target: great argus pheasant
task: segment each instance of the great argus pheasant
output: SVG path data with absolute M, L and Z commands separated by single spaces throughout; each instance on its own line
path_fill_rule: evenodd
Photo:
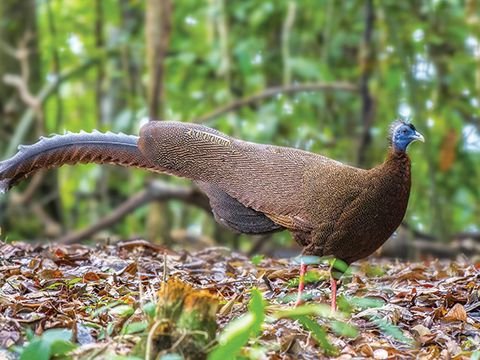
M 349 264 L 371 254 L 387 240 L 401 223 L 407 207 L 411 182 L 411 163 L 406 151 L 411 142 L 424 139 L 411 123 L 396 121 L 391 125 L 388 150 L 384 162 L 368 170 L 350 166 L 317 154 L 292 148 L 252 143 L 236 139 L 205 126 L 181 122 L 151 121 L 143 126 L 139 136 L 94 132 L 68 133 L 41 139 L 33 145 L 20 147 L 14 156 L 0 163 L 0 190 L 6 191 L 22 179 L 42 169 L 77 163 L 106 163 L 138 168 L 189 178 L 208 196 L 215 219 L 220 223 L 236 231 L 251 234 L 261 234 L 287 229 L 302 247 L 304 255 L 333 256 Z M 300 265 L 299 303 L 301 299 L 306 263 Z M 331 277 L 332 307 L 336 306 L 336 281 Z

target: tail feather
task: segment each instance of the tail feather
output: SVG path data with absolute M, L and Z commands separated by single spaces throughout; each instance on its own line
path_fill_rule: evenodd
M 111 132 L 103 133 L 96 131 L 89 133 L 83 131 L 79 133 L 67 133 L 63 135 L 54 135 L 50 137 L 41 137 L 36 143 L 26 146 L 19 146 L 18 152 L 11 158 L 0 162 L 0 192 L 5 192 L 22 179 L 31 175 L 39 170 L 57 167 L 67 164 L 87 163 L 112 164 L 129 167 L 137 167 L 152 171 L 157 171 L 155 165 L 140 152 L 137 145 L 139 137 L 120 133 L 116 134 Z

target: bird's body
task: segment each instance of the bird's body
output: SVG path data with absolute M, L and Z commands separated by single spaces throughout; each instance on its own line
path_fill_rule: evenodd
M 410 191 L 410 162 L 406 153 L 397 154 L 391 150 L 384 163 L 370 170 L 365 170 L 346 165 L 323 156 L 292 148 L 256 144 L 234 139 L 212 129 L 199 125 L 170 122 L 152 122 L 143 127 L 138 145 L 142 153 L 160 169 L 171 174 L 189 178 L 197 182 L 210 198 L 215 198 L 215 193 L 223 192 L 233 199 L 228 204 L 238 211 L 226 211 L 220 207 L 226 202 L 210 202 L 217 219 L 226 225 L 244 233 L 263 233 L 282 228 L 289 229 L 308 255 L 332 255 L 349 263 L 369 255 L 379 247 L 397 228 L 404 216 Z M 255 213 L 248 214 L 248 220 L 241 217 L 241 207 L 253 209 Z
M 58 135 L 42 139 L 36 144 L 22 148 L 15 156 L 0 163 L 0 188 L 8 189 L 21 179 L 40 169 L 78 163 L 107 163 L 143 168 L 150 171 L 165 173 L 191 179 L 208 195 L 216 219 L 221 223 L 239 232 L 257 234 L 286 229 L 292 232 L 295 239 L 304 249 L 304 254 L 321 256 L 330 255 L 349 263 L 369 255 L 385 242 L 400 224 L 406 211 L 410 190 L 410 161 L 405 149 L 411 141 L 423 139 L 411 124 L 396 121 L 392 128 L 392 138 L 385 162 L 369 170 L 349 166 L 320 155 L 292 148 L 252 143 L 236 139 L 202 125 L 176 122 L 160 122 L 152 121 L 143 126 L 139 137 L 120 134 L 87 133 Z

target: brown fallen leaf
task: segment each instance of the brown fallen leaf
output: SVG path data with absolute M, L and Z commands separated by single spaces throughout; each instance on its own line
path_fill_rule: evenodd
M 373 350 L 369 344 L 362 344 L 358 347 L 357 351 L 363 355 L 369 357 L 373 356 Z
M 425 345 L 430 343 L 436 338 L 436 334 L 432 333 L 430 329 L 421 324 L 418 324 L 412 328 L 413 333 L 414 331 L 414 336 L 415 340 L 419 342 L 420 344 Z
M 57 269 L 45 269 L 41 271 L 38 276 L 42 279 L 46 280 L 53 279 L 59 279 L 64 277 L 63 272 Z
M 82 279 L 84 283 L 89 282 L 93 282 L 101 280 L 101 277 L 96 273 L 92 272 L 88 272 L 84 274 Z
M 388 359 L 388 351 L 384 349 L 375 349 L 373 353 L 373 358 L 376 359 L 382 360 L 384 359 Z
M 467 320 L 467 314 L 462 304 L 457 303 L 448 311 L 444 318 L 445 320 L 452 321 L 459 321 L 466 322 Z

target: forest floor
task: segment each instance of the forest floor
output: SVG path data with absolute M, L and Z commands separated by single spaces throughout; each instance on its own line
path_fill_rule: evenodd
M 332 313 L 326 304 L 330 301 L 328 265 L 313 268 L 308 274 L 306 292 L 310 298 L 303 307 L 294 308 L 298 278 L 298 265 L 291 259 L 248 258 L 224 248 L 209 248 L 199 252 L 175 252 L 141 241 L 134 241 L 116 245 L 82 246 L 34 246 L 22 243 L 12 244 L 0 243 L 0 350 L 0 358 L 46 359 L 55 354 L 60 358 L 89 359 L 128 359 L 145 358 L 180 359 L 182 354 L 189 358 L 205 358 L 205 347 L 211 359 L 219 358 L 219 351 L 229 357 L 287 359 L 349 358 L 362 357 L 381 359 L 458 359 L 479 358 L 480 338 L 480 271 L 478 266 L 463 258 L 454 261 L 435 261 L 411 263 L 382 260 L 371 260 L 358 263 L 339 288 L 339 311 Z M 189 313 L 186 300 L 182 310 L 177 310 L 178 287 L 167 294 L 158 291 L 166 279 L 176 279 L 177 283 L 186 284 L 182 291 L 195 293 L 193 305 L 200 313 Z M 213 315 L 213 337 L 217 339 L 194 353 L 187 347 L 207 336 L 208 315 Z M 202 331 L 185 331 L 185 323 L 200 322 Z M 169 301 L 174 301 L 173 311 L 164 311 Z M 188 313 L 189 321 L 178 319 Z

